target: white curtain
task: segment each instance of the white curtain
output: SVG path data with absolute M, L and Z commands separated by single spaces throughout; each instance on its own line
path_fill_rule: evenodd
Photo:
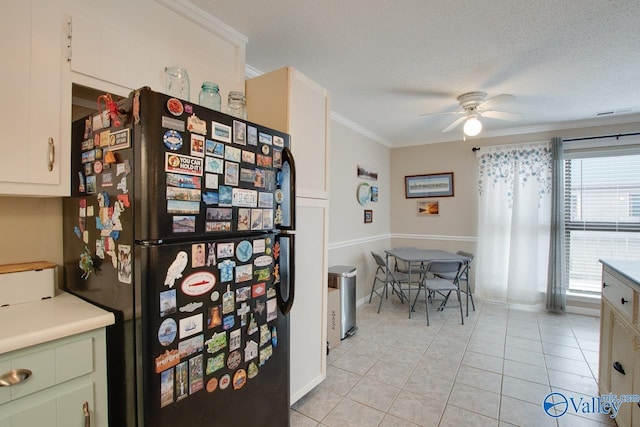
M 476 266 L 476 292 L 482 299 L 504 302 L 515 305 L 534 306 L 544 304 L 547 285 L 550 223 L 550 211 L 552 176 L 552 160 L 549 142 L 503 146 L 483 147 L 479 153 L 479 177 L 478 250 Z

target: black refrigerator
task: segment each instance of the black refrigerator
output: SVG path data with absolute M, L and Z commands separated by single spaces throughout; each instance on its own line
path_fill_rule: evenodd
M 64 229 L 64 289 L 115 314 L 116 324 L 107 328 L 109 426 L 289 426 L 289 312 L 294 300 L 295 168 L 286 134 L 141 87 L 117 103 L 107 94 L 97 99 L 98 112 L 72 124 L 72 195 L 63 201 Z

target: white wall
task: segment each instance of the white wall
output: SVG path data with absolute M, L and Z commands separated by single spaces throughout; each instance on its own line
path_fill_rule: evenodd
M 340 265 L 355 266 L 358 271 L 356 285 L 357 289 L 356 296 L 357 300 L 368 297 L 375 272 L 374 261 L 369 251 L 382 252 L 390 247 L 390 205 L 392 196 L 390 192 L 390 149 L 352 130 L 336 120 L 331 121 L 330 199 L 329 232 L 329 266 Z M 380 189 L 378 202 L 371 202 L 364 207 L 359 204 L 356 197 L 356 191 L 359 184 L 365 182 Z M 379 174 L 376 181 L 362 179 L 357 176 L 358 165 Z M 364 224 L 364 209 L 371 209 L 373 213 L 373 222 Z

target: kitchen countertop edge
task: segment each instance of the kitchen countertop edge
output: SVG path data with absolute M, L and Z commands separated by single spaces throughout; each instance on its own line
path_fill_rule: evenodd
M 0 307 L 0 324 L 5 325 L 0 330 L 0 355 L 13 351 L 108 326 L 115 323 L 115 319 L 112 313 L 102 309 L 66 292 L 60 291 L 54 298 L 9 306 Z
M 640 286 L 640 262 L 633 260 L 602 259 L 598 260 L 603 264 L 609 267 L 632 282 L 638 286 Z

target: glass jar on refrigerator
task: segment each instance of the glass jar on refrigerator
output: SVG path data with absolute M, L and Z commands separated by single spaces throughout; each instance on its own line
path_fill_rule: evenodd
M 199 96 L 199 105 L 218 111 L 222 110 L 221 109 L 221 97 L 219 93 L 219 87 L 216 83 L 210 82 L 203 82 L 201 88 Z
M 227 114 L 231 115 L 238 118 L 245 120 L 247 119 L 245 100 L 245 96 L 243 92 L 235 91 L 230 91 L 228 97 L 227 110 Z

